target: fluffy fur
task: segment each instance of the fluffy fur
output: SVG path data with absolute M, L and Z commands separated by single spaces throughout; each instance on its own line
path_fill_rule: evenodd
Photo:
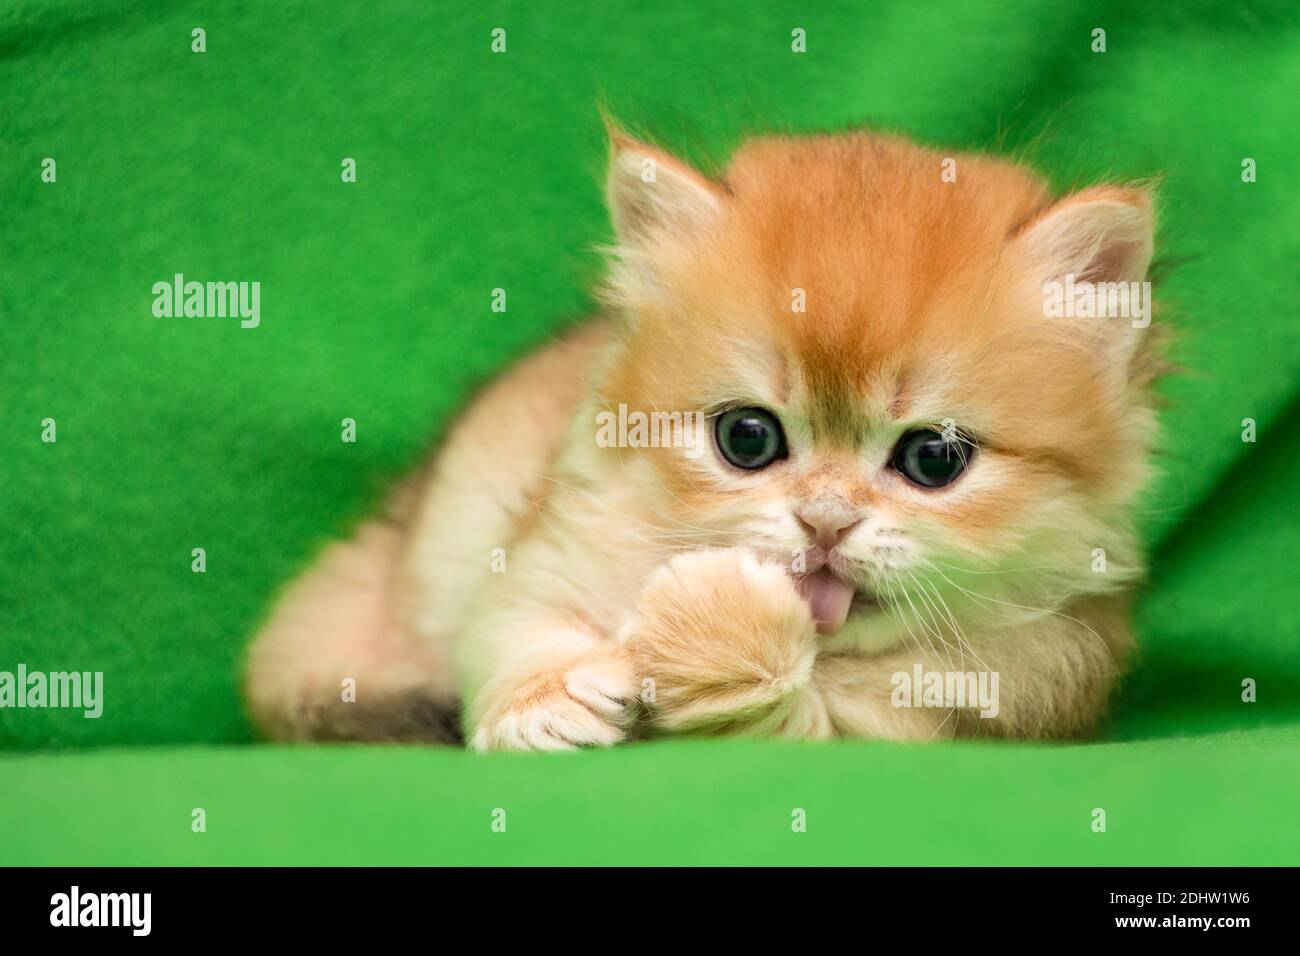
M 1006 161 L 956 154 L 956 182 L 941 177 L 943 155 L 878 134 L 759 139 L 746 144 L 716 181 L 650 146 L 614 132 L 608 198 L 619 241 L 602 292 L 609 311 L 500 377 L 468 410 L 428 471 L 405 485 L 389 512 L 328 552 L 280 600 L 251 651 L 247 693 L 257 722 L 273 738 L 447 740 L 455 734 L 447 712 L 463 708 L 465 736 L 478 749 L 544 749 L 615 743 L 636 730 L 913 739 L 969 734 L 1046 738 L 1086 733 L 1099 719 L 1131 645 L 1126 599 L 1142 568 L 1128 514 L 1146 478 L 1154 423 L 1148 387 L 1160 367 L 1152 333 L 1121 319 L 1045 319 L 1042 284 L 1052 278 L 1141 281 L 1152 252 L 1152 201 L 1142 189 L 1104 185 L 1056 200 L 1036 175 Z M 621 405 L 638 411 L 703 412 L 762 405 L 782 421 L 790 457 L 758 472 L 731 467 L 701 433 L 706 453 L 691 457 L 682 447 L 599 448 L 595 415 Z M 967 472 L 944 489 L 917 488 L 888 466 L 900 435 L 951 420 L 979 446 Z M 927 671 L 997 671 L 1002 682 L 999 715 L 985 720 L 969 707 L 894 707 L 890 677 L 920 662 Z M 836 634 L 819 634 L 796 580 L 823 566 L 856 586 L 855 608 Z M 356 680 L 356 703 L 340 700 L 344 679 Z M 839 543 L 819 532 L 849 527 Z

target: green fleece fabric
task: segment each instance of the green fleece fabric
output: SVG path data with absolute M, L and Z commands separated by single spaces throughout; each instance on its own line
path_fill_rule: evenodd
M 432 863 L 437 862 L 1300 863 L 1300 639 L 1294 591 L 1300 541 L 1293 475 L 1300 439 L 1289 427 L 1300 382 L 1299 13 L 1294 2 L 1073 3 L 1036 0 L 711 5 L 692 0 L 567 3 L 210 4 L 17 0 L 0 14 L 0 670 L 103 671 L 104 714 L 0 708 L 0 863 Z M 592 308 L 588 291 L 610 230 L 600 200 L 604 152 L 597 104 L 712 169 L 746 133 L 874 127 L 904 132 L 930 144 L 1025 157 L 1063 189 L 1107 179 L 1159 178 L 1158 294 L 1187 372 L 1165 383 L 1163 476 L 1140 504 L 1154 572 L 1137 611 L 1144 652 L 1102 741 L 1074 746 L 668 741 L 559 756 L 477 756 L 441 749 L 255 746 L 238 694 L 240 654 L 273 595 L 321 544 L 372 508 L 385 485 L 417 460 L 479 383 Z M 261 282 L 260 320 L 155 317 L 153 283 L 186 279 Z M 342 419 L 356 420 L 356 443 L 340 441 Z M 206 550 L 206 573 L 191 572 L 194 548 Z M 206 810 L 207 832 L 191 831 L 193 809 Z M 490 309 L 496 288 L 507 290 L 507 312 Z M 356 160 L 356 183 L 341 181 L 344 159 Z M 492 52 L 493 29 L 505 29 L 506 52 Z M 806 30 L 806 53 L 792 51 L 793 30 Z

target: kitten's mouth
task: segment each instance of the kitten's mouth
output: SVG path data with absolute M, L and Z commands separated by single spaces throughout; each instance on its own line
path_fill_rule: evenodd
M 798 579 L 797 585 L 799 592 L 808 603 L 819 634 L 832 636 L 842 628 L 852 608 L 863 596 L 859 595 L 853 583 L 840 577 L 826 567 Z

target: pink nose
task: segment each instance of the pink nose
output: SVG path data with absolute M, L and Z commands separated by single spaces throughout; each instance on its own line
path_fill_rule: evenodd
M 843 539 L 845 535 L 860 523 L 862 519 L 853 517 L 842 511 L 803 510 L 795 513 L 796 518 L 814 544 L 825 551 L 831 550 Z

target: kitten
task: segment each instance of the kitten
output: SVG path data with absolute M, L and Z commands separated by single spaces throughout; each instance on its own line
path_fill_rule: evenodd
M 474 749 L 553 749 L 617 743 L 633 731 L 916 739 L 970 734 L 1058 739 L 1094 728 L 1132 644 L 1126 605 L 1142 565 L 1128 513 L 1147 476 L 1155 423 L 1149 387 L 1161 368 L 1153 336 L 1126 318 L 1049 317 L 1044 292 L 1054 281 L 1141 282 L 1154 244 L 1151 199 L 1142 189 L 1101 185 L 1054 201 L 1040 178 L 1013 164 L 971 154 L 946 157 L 897 138 L 868 134 L 750 140 L 717 180 L 668 154 L 614 130 L 607 196 L 618 239 L 602 294 L 609 311 L 509 370 L 471 405 L 425 473 L 407 481 L 382 516 L 332 548 L 282 597 L 251 651 L 247 693 L 258 725 L 281 739 L 455 740 L 460 706 L 465 736 Z M 644 427 L 602 442 L 598 435 L 618 410 L 686 431 L 648 444 Z M 976 677 L 1000 699 L 975 700 Z

